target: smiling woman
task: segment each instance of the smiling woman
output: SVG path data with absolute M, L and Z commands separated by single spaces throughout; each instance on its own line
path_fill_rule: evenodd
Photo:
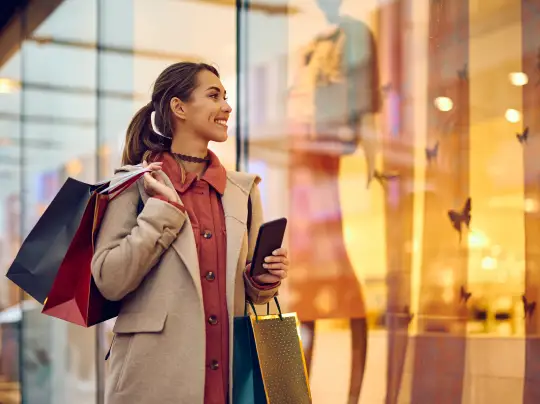
M 208 149 L 209 142 L 227 141 L 227 121 L 231 112 L 225 89 L 215 68 L 205 63 L 180 62 L 167 67 L 156 80 L 150 101 L 136 113 L 127 130 L 123 161 L 125 166 L 116 171 L 120 174 L 134 170 L 140 164 L 150 169 L 141 184 L 132 186 L 110 203 L 100 230 L 92 263 L 92 271 L 97 287 L 107 299 L 122 302 L 122 308 L 113 330 L 115 338 L 110 350 L 111 370 L 105 401 L 110 404 L 126 404 L 138 401 L 171 404 L 179 402 L 225 404 L 230 402 L 233 384 L 231 358 L 234 317 L 243 315 L 247 298 L 255 304 L 264 304 L 274 297 L 288 270 L 287 250 L 278 248 L 267 259 L 269 273 L 251 277 L 248 270 L 259 228 L 263 222 L 258 176 L 225 169 L 216 155 Z M 248 197 L 251 202 L 251 219 L 248 224 Z

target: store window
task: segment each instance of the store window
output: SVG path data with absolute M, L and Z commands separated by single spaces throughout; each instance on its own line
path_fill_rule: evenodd
M 97 103 L 96 70 L 96 1 L 74 0 L 59 3 L 23 42 L 19 51 L 22 62 L 22 115 L 21 142 L 22 164 L 21 171 L 23 188 L 21 201 L 22 217 L 22 233 L 26 236 L 67 178 L 72 177 L 85 182 L 96 181 L 96 107 Z M 41 306 L 35 305 L 32 309 L 24 312 L 22 326 L 22 396 L 27 403 L 94 403 L 96 392 L 95 363 L 95 332 L 41 315 Z M 35 20 L 42 11 L 41 7 L 28 7 L 23 17 L 26 22 Z
M 1 222 L 4 269 L 8 267 L 23 238 L 37 221 L 67 177 L 89 182 L 111 177 L 120 160 L 126 128 L 135 111 L 149 101 L 152 83 L 166 66 L 182 60 L 198 60 L 217 65 L 233 106 L 236 102 L 236 8 L 229 5 L 163 0 L 152 2 L 133 0 L 106 1 L 66 0 L 30 6 L 20 18 L 31 33 L 19 49 L 12 50 L 0 71 L 0 121 L 2 132 L 13 134 L 2 140 L 4 154 L 2 201 L 6 213 Z M 2 325 L 2 382 L 11 383 L 13 394 L 19 399 L 19 387 L 27 403 L 94 403 L 103 393 L 107 367 L 102 361 L 109 346 L 113 321 L 88 330 L 43 316 L 40 312 L 41 307 L 30 299 L 23 301 L 26 309 L 21 317 L 19 306 L 19 292 L 6 281 L 1 281 L 1 310 L 19 310 L 18 322 Z M 234 129 L 227 144 L 212 146 L 228 169 L 236 167 Z M 22 383 L 19 384 L 18 343 L 23 344 Z M 205 25 L 198 22 L 195 15 L 206 15 Z
M 501 386 L 485 391 L 484 378 L 498 377 L 504 369 L 494 364 L 481 375 L 470 369 L 501 348 L 515 352 L 512 370 L 503 383 L 515 397 L 531 395 L 512 382 L 532 373 L 533 360 L 523 354 L 533 351 L 532 338 L 523 351 L 523 336 L 535 334 L 534 250 L 537 185 L 532 185 L 536 164 L 532 163 L 531 131 L 536 101 L 533 78 L 537 76 L 537 45 L 533 44 L 537 11 L 529 2 L 507 1 L 494 2 L 403 0 L 394 1 L 292 0 L 272 17 L 252 11 L 241 35 L 251 39 L 242 57 L 245 67 L 246 104 L 250 106 L 246 126 L 249 137 L 246 167 L 263 175 L 262 192 L 269 218 L 287 216 L 291 271 L 280 298 L 287 309 L 298 313 L 314 397 L 319 402 L 436 402 L 442 396 L 478 402 L 475 389 L 481 389 L 490 402 L 505 402 Z M 493 342 L 492 350 L 481 349 L 487 338 Z
M 7 269 L 15 255 L 20 245 L 20 199 L 21 195 L 20 168 L 21 149 L 20 145 L 21 135 L 20 113 L 21 109 L 21 94 L 20 90 L 21 66 L 21 59 L 19 54 L 0 66 L 0 151 L 1 155 L 0 172 L 0 266 Z M 20 398 L 19 362 L 20 332 L 22 313 L 19 290 L 5 278 L 0 278 L 0 402 L 17 403 Z

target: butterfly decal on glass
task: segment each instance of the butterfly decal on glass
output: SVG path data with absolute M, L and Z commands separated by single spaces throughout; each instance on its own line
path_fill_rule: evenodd
M 472 294 L 472 293 L 467 291 L 464 286 L 461 286 L 460 289 L 460 302 L 462 302 L 467 303 L 470 298 L 471 298 Z
M 394 181 L 398 179 L 399 178 L 399 174 L 393 173 L 394 174 L 386 173 L 382 173 L 378 170 L 374 170 L 373 177 L 375 179 L 384 187 L 389 181 Z
M 522 295 L 522 300 L 524 311 L 524 318 L 531 318 L 534 313 L 536 307 L 536 303 L 535 301 L 529 302 L 525 295 Z
M 522 133 L 517 133 L 516 136 L 517 140 L 522 144 L 528 143 L 527 142 L 529 134 L 529 127 L 526 127 Z
M 439 141 L 437 141 L 435 145 L 431 148 L 426 147 L 425 151 L 426 155 L 426 160 L 427 158 L 428 163 L 437 158 L 438 154 L 439 146 Z
M 460 80 L 466 81 L 468 78 L 468 65 L 469 64 L 465 63 L 462 69 L 458 69 L 457 71 L 457 75 Z
M 451 222 L 453 228 L 458 232 L 460 237 L 460 242 L 462 238 L 462 229 L 464 224 L 468 228 L 470 228 L 470 224 L 472 216 L 471 215 L 471 204 L 472 202 L 470 196 L 466 201 L 461 211 L 452 210 L 448 210 L 448 216 Z

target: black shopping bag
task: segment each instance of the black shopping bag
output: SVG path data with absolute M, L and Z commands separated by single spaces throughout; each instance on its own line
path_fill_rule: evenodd
M 109 184 L 109 180 L 94 184 L 88 184 L 69 177 L 24 241 L 14 261 L 6 274 L 8 278 L 40 303 L 44 304 L 52 287 L 61 264 L 79 227 L 81 220 L 89 202 L 96 191 L 106 188 Z M 140 175 L 140 171 L 138 170 L 123 177 L 118 183 L 122 184 L 132 179 L 134 175 Z
M 272 404 L 285 403 L 308 404 L 312 402 L 304 354 L 298 330 L 298 320 L 295 313 L 282 314 L 277 298 L 274 298 L 279 314 L 275 315 L 258 316 L 253 305 L 251 305 L 254 315 L 235 318 L 233 362 L 233 404 Z

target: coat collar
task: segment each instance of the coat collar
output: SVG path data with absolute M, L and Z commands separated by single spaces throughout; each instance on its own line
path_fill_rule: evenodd
M 185 180 L 182 183 L 182 172 L 178 163 L 172 154 L 168 152 L 163 152 L 155 157 L 152 161 L 156 162 L 158 161 L 163 163 L 163 170 L 168 176 L 177 192 L 181 195 L 186 192 L 197 178 L 196 174 L 192 173 L 187 173 Z M 206 182 L 216 190 L 221 195 L 223 195 L 225 189 L 227 178 L 226 170 L 225 170 L 216 154 L 209 150 L 210 162 L 206 170 L 201 179 Z

